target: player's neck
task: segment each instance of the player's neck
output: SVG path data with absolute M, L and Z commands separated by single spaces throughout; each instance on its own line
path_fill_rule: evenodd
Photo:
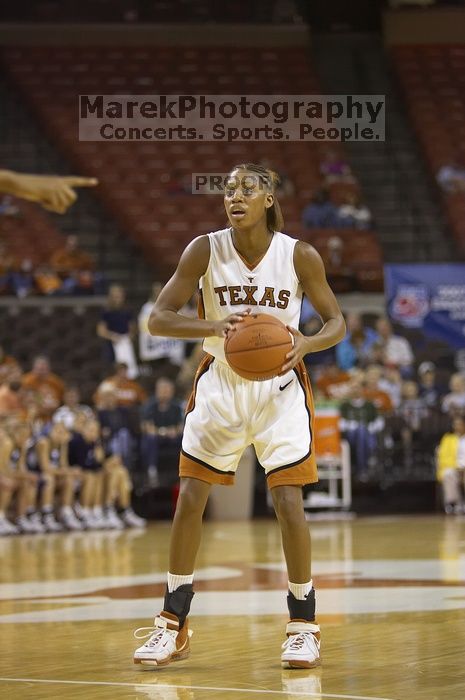
M 263 227 L 262 224 L 248 229 L 243 229 L 239 230 L 232 228 L 232 239 L 234 247 L 240 254 L 244 258 L 252 264 L 256 259 L 265 254 L 272 240 L 274 233 Z

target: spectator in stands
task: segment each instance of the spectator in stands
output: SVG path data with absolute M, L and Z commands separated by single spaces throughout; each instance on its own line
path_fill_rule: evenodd
M 48 265 L 41 265 L 33 273 L 35 288 L 38 293 L 47 296 L 51 296 L 59 294 L 63 291 L 63 282 L 55 271 Z
M 414 358 L 410 343 L 404 338 L 393 333 L 392 326 L 388 318 L 384 317 L 379 317 L 376 323 L 376 329 L 379 335 L 384 365 L 385 364 L 389 366 L 398 368 L 401 374 L 405 378 L 410 377 L 412 373 L 412 366 Z
M 98 418 L 101 428 L 101 434 L 106 456 L 118 455 L 121 459 L 124 466 L 132 465 L 132 455 L 135 437 L 132 432 L 134 428 L 129 411 L 118 403 L 117 388 L 113 385 L 109 384 L 98 392 L 98 400 L 96 405 Z
M 82 485 L 80 495 L 80 504 L 77 510 L 84 527 L 88 529 L 103 529 L 106 525 L 103 510 L 103 465 L 105 456 L 100 434 L 100 427 L 98 421 L 94 419 L 87 419 L 82 426 L 82 432 L 74 432 L 69 443 L 68 452 L 68 461 L 71 466 L 80 469 L 82 477 Z
M 98 406 L 101 399 L 101 393 L 109 389 L 115 392 L 118 406 L 128 409 L 137 408 L 147 400 L 147 396 L 145 391 L 139 383 L 129 378 L 128 373 L 128 366 L 124 363 L 117 363 L 115 366 L 115 373 L 111 376 L 103 380 L 94 394 L 94 403 Z
M 333 363 L 324 368 L 324 369 L 317 380 L 316 385 L 321 393 L 327 398 L 334 399 L 341 399 L 346 397 L 350 387 L 351 375 L 347 372 L 340 369 L 334 361 Z
M 419 388 L 415 381 L 404 381 L 402 385 L 402 400 L 400 405 L 397 410 L 397 414 L 402 418 L 409 434 L 408 439 L 410 444 L 419 433 L 423 420 L 427 418 L 429 413 L 428 408 L 425 401 L 419 397 Z
M 72 176 L 50 176 L 22 174 L 6 170 L 0 170 L 0 193 L 11 195 L 41 204 L 45 209 L 58 213 L 63 213 L 78 199 L 74 189 L 78 187 L 95 187 L 99 181 L 95 178 Z
M 402 378 L 398 369 L 394 367 L 385 366 L 383 374 L 378 383 L 379 388 L 390 396 L 391 401 L 394 408 L 399 407 L 401 402 L 402 382 Z
M 142 528 L 146 526 L 146 520 L 137 516 L 130 504 L 132 485 L 132 481 L 129 473 L 122 460 L 120 455 L 116 454 L 112 454 L 106 458 L 104 465 L 104 515 L 105 527 L 118 530 L 123 529 L 125 526 L 131 528 Z M 116 511 L 119 506 L 119 512 Z
M 431 361 L 425 361 L 420 364 L 418 368 L 418 374 L 419 396 L 429 408 L 438 408 L 440 404 L 440 400 L 444 392 L 436 380 L 436 367 Z
M 388 393 L 381 389 L 380 385 L 380 381 L 383 375 L 383 367 L 379 365 L 370 365 L 366 370 L 364 376 L 364 394 L 365 398 L 372 402 L 380 414 L 383 415 L 391 413 L 393 409 L 393 406 L 391 398 Z
M 53 432 L 57 440 L 56 449 L 53 449 L 53 456 L 49 450 L 49 440 L 43 436 L 39 437 L 35 443 L 35 457 L 34 464 L 28 468 L 37 475 L 40 487 L 40 513 L 43 525 L 46 531 L 53 532 L 62 532 L 63 526 L 56 520 L 54 512 L 54 501 L 56 485 L 56 481 L 55 468 L 59 468 L 63 463 L 63 458 L 66 454 L 70 436 L 64 427 L 60 435 L 60 427 L 56 424 Z M 70 482 L 74 483 L 71 477 Z
M 54 422 L 46 433 L 37 440 L 37 455 L 43 484 L 41 496 L 43 521 L 47 528 L 52 531 L 58 531 L 64 528 L 71 531 L 82 530 L 82 525 L 73 510 L 76 486 L 79 482 L 81 475 L 80 469 L 76 467 L 71 468 L 68 459 L 69 443 L 72 435 L 62 422 Z M 54 508 L 54 498 L 57 493 L 58 497 L 59 519 L 61 526 L 57 527 L 56 521 L 53 516 Z
M 0 344 L 0 385 L 7 382 L 20 380 L 21 375 L 21 367 L 14 357 L 6 354 L 4 349 Z
M 50 266 L 54 269 L 61 275 L 66 276 L 81 270 L 94 270 L 94 262 L 91 256 L 87 253 L 79 249 L 78 244 L 78 237 L 75 235 L 67 235 L 64 246 L 54 251 L 50 259 Z
M 463 163 L 458 158 L 450 163 L 442 166 L 439 170 L 436 177 L 439 185 L 445 193 L 451 194 L 457 192 L 463 192 L 465 189 L 465 168 Z
M 360 230 L 368 230 L 371 228 L 372 218 L 371 213 L 367 206 L 361 203 L 360 198 L 354 194 L 347 194 L 345 203 L 340 206 L 337 213 L 338 213 L 339 226 L 346 228 L 354 228 Z
M 350 167 L 344 158 L 333 149 L 328 149 L 325 154 L 323 159 L 320 164 L 320 172 L 324 178 L 326 184 L 330 184 L 338 182 L 353 183 L 355 180 Z
M 15 481 L 16 503 L 16 515 L 15 526 L 20 533 L 30 534 L 35 533 L 44 533 L 46 528 L 42 521 L 41 515 L 37 508 L 37 502 L 40 484 L 37 472 L 37 457 L 35 441 L 28 423 L 13 421 L 8 426 L 8 438 L 2 446 L 1 463 L 7 467 L 8 475 Z
M 21 398 L 21 383 L 18 381 L 11 381 L 0 384 L 0 419 L 12 416 L 19 419 L 23 416 L 25 408 Z
M 158 476 L 160 451 L 168 449 L 172 451 L 180 450 L 184 416 L 180 403 L 175 398 L 175 385 L 169 378 L 163 377 L 156 380 L 154 396 L 149 399 L 141 409 L 142 429 L 141 454 L 142 466 L 153 482 Z
M 361 314 L 354 312 L 347 314 L 347 332 L 345 337 L 336 347 L 336 355 L 338 366 L 343 370 L 349 370 L 356 366 L 364 366 L 369 360 L 372 347 L 379 336 L 372 328 L 363 325 Z
M 14 294 L 21 299 L 31 295 L 36 291 L 35 284 L 33 266 L 31 259 L 25 258 L 19 263 L 19 269 L 14 269 L 9 276 L 9 286 Z
M 458 514 L 465 513 L 464 491 L 465 489 L 465 418 L 462 416 L 457 416 L 453 421 L 453 432 L 445 434 L 440 441 L 437 458 L 437 475 L 438 481 L 442 483 L 443 492 L 444 508 L 446 514 L 450 514 L 454 513 Z
M 87 419 L 95 417 L 93 412 L 90 406 L 80 403 L 80 396 L 79 389 L 75 386 L 69 386 L 64 390 L 63 403 L 53 414 L 53 422 L 63 423 L 68 430 L 74 430 L 76 418 L 83 416 Z
M 326 249 L 321 249 L 321 256 L 325 265 L 326 273 L 332 287 L 336 293 L 345 293 L 353 290 L 355 282 L 354 271 L 346 262 L 345 245 L 344 240 L 339 236 L 332 236 L 328 238 Z
M 125 290 L 119 285 L 111 285 L 108 294 L 106 307 L 97 326 L 97 335 L 105 340 L 104 353 L 105 360 L 109 363 L 118 362 L 124 362 L 128 367 L 128 376 L 132 379 L 138 375 L 138 369 L 132 340 L 136 332 L 136 327 L 133 314 L 126 305 Z
M 174 379 L 177 375 L 185 357 L 186 347 L 186 342 L 181 339 L 156 336 L 151 335 L 148 330 L 148 321 L 154 304 L 162 288 L 162 284 L 156 281 L 152 286 L 150 299 L 142 306 L 138 317 L 139 337 L 139 353 L 140 359 L 144 362 L 150 363 L 151 368 L 156 376 L 167 376 Z
M 50 259 L 50 267 L 64 280 L 63 289 L 68 293 L 92 293 L 94 290 L 94 270 L 95 266 L 93 258 L 89 254 L 78 247 L 78 238 L 74 235 L 67 235 L 64 247 L 57 250 L 53 253 Z
M 64 395 L 65 385 L 63 381 L 55 374 L 51 372 L 49 359 L 43 355 L 39 355 L 34 358 L 31 372 L 22 375 L 22 386 L 27 390 L 34 392 L 36 396 L 39 408 L 39 413 L 38 417 L 45 421 L 49 420 L 58 407 L 62 404 Z
M 378 435 L 384 426 L 384 419 L 380 417 L 376 408 L 373 403 L 365 398 L 363 381 L 356 379 L 351 384 L 349 390 L 349 398 L 340 404 L 340 427 L 342 436 L 349 442 L 351 453 L 351 464 L 358 479 L 364 481 L 368 476 L 370 467 L 374 466 L 376 450 L 378 445 Z
M 330 200 L 328 190 L 322 189 L 317 192 L 313 197 L 310 203 L 304 209 L 302 215 L 302 223 L 307 228 L 328 228 L 335 227 L 337 223 L 337 208 Z
M 441 406 L 443 411 L 453 416 L 458 414 L 465 413 L 465 376 L 461 373 L 456 373 L 451 376 L 449 384 L 450 392 L 443 398 Z
M 13 497 L 18 488 L 18 481 L 16 475 L 11 472 L 9 465 L 9 457 L 11 452 L 12 442 L 5 427 L 0 424 L 0 536 L 4 536 L 18 534 L 19 531 L 7 517 Z

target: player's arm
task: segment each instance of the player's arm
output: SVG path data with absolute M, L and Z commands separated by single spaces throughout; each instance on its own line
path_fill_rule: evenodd
M 31 174 L 24 174 L 6 170 L 0 170 L 0 192 L 12 195 L 41 204 L 47 210 L 58 213 L 63 213 L 78 199 L 74 188 L 81 187 L 95 187 L 99 181 L 95 178 L 72 176 L 47 176 Z
M 234 329 L 235 324 L 241 321 L 244 314 L 239 313 L 231 315 L 220 321 L 212 321 L 184 316 L 178 312 L 190 299 L 197 290 L 200 278 L 205 274 L 209 263 L 210 255 L 210 245 L 209 238 L 205 235 L 194 239 L 187 247 L 182 254 L 175 273 L 161 291 L 156 301 L 148 322 L 148 329 L 152 335 L 168 337 L 185 338 L 202 338 L 212 336 L 223 336 Z
M 345 322 L 337 301 L 327 281 L 324 266 L 321 257 L 313 247 L 305 242 L 300 241 L 295 245 L 294 256 L 294 267 L 305 294 L 316 311 L 320 316 L 323 322 L 323 327 L 316 335 L 308 337 L 303 335 L 296 329 L 288 327 L 294 338 L 294 347 L 287 356 L 287 363 L 283 366 L 281 374 L 291 370 L 307 353 L 324 350 L 333 346 L 342 340 L 346 331 Z

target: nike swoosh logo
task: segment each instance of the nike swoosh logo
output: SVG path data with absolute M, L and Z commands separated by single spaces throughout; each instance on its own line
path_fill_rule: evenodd
M 290 381 L 283 386 L 279 386 L 279 390 L 282 391 L 288 386 L 289 386 L 290 382 L 291 384 L 293 380 L 291 379 Z

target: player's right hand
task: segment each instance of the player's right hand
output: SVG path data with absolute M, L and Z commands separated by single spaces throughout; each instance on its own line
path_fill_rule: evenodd
M 242 322 L 246 316 L 250 314 L 250 309 L 245 310 L 247 311 L 242 312 L 238 312 L 230 315 L 224 319 L 215 323 L 215 331 L 214 335 L 220 337 L 227 337 L 228 334 L 233 332 L 236 330 L 237 324 Z
M 46 209 L 53 212 L 63 214 L 78 199 L 74 188 L 81 187 L 93 187 L 98 184 L 98 180 L 94 178 L 75 176 L 46 176 L 22 174 L 16 174 L 16 189 L 15 194 L 20 197 L 40 204 Z

